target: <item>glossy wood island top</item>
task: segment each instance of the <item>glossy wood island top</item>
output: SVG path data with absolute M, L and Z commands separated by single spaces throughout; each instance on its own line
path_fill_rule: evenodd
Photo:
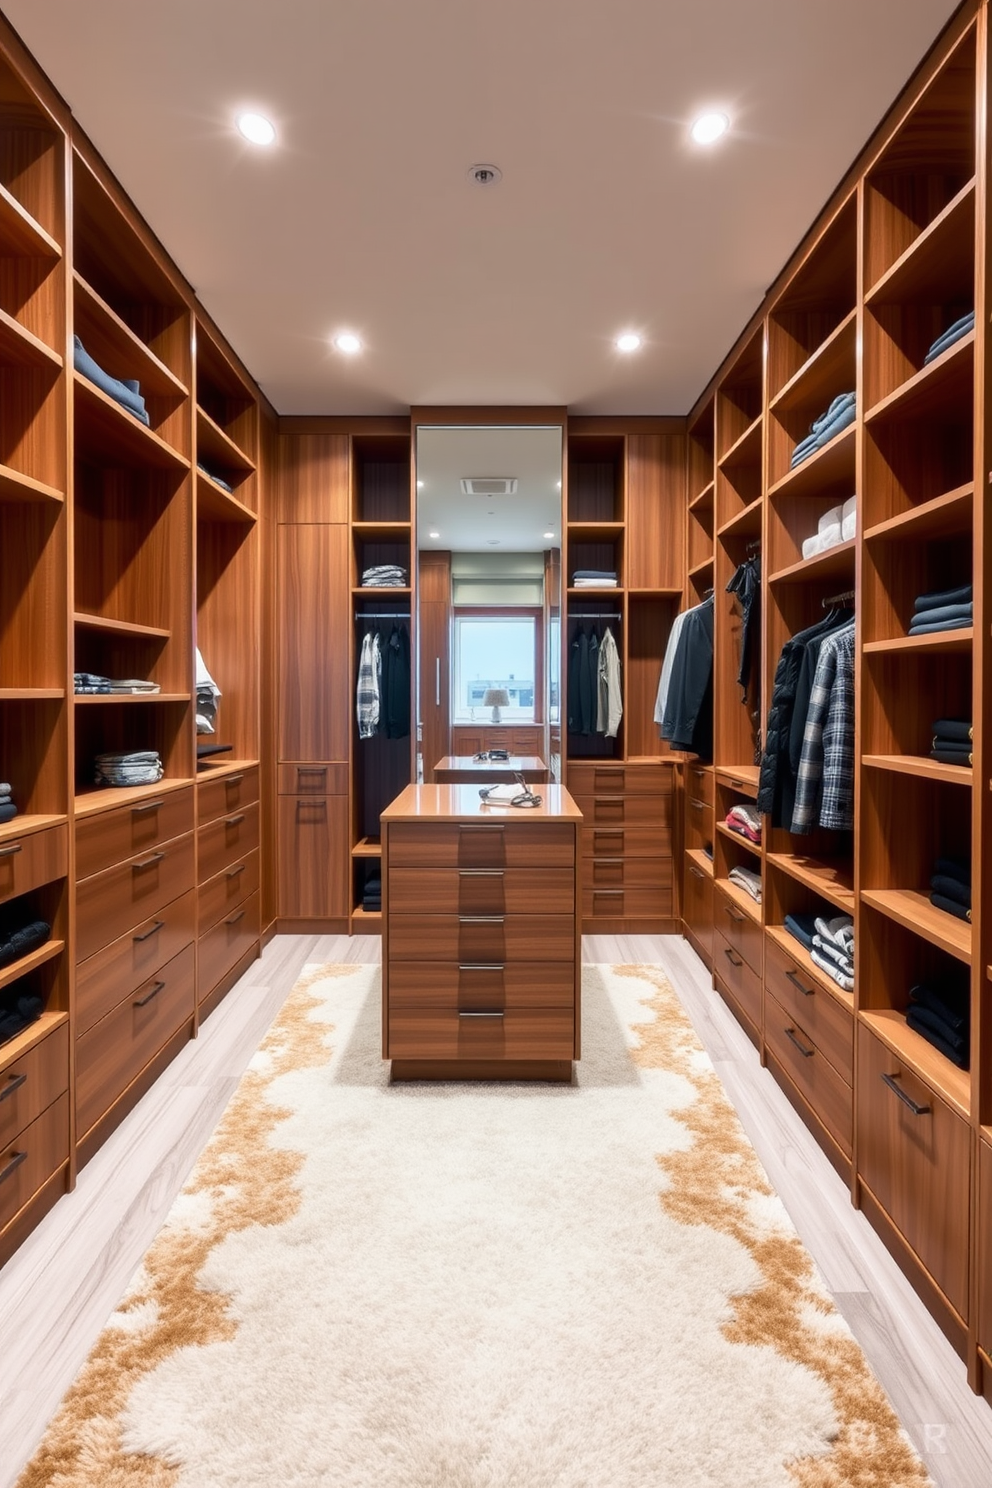
M 542 798 L 542 804 L 534 808 L 517 808 L 507 805 L 489 804 L 481 799 L 478 785 L 408 785 L 381 814 L 383 824 L 414 821 L 495 823 L 510 820 L 522 822 L 544 822 L 553 821 L 582 823 L 583 814 L 565 787 L 555 785 L 541 786 L 537 792 Z

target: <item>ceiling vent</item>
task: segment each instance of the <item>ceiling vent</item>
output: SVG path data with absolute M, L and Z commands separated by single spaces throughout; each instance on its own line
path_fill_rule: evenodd
M 518 483 L 518 478 L 471 477 L 461 479 L 461 488 L 464 494 L 469 495 L 489 497 L 514 495 L 517 491 Z

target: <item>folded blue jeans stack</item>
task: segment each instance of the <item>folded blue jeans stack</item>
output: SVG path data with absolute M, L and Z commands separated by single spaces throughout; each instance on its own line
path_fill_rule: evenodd
M 936 861 L 930 883 L 930 901 L 934 906 L 967 922 L 971 923 L 971 879 L 970 866 L 954 859 L 940 857 Z
M 967 986 L 953 987 L 930 982 L 917 984 L 910 989 L 907 1024 L 960 1068 L 968 1070 L 970 1062 L 970 1010 Z
M 914 613 L 909 626 L 909 635 L 920 635 L 945 630 L 971 627 L 973 623 L 973 587 L 969 584 L 954 589 L 935 592 L 919 596 L 914 600 Z
M 150 422 L 138 381 L 134 379 L 119 380 L 106 373 L 85 349 L 77 334 L 74 338 L 74 369 L 147 426 Z
M 975 324 L 975 315 L 973 310 L 956 321 L 932 343 L 924 359 L 924 365 L 927 365 L 938 357 L 952 345 L 972 331 Z
M 826 411 L 813 421 L 808 435 L 796 445 L 791 458 L 792 469 L 825 446 L 843 430 L 854 422 L 856 417 L 856 393 L 852 391 L 841 394 L 834 398 Z

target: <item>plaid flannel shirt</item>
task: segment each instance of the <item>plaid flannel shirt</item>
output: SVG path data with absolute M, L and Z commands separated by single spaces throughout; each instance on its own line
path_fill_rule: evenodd
M 380 688 L 381 666 L 380 642 L 378 633 L 366 633 L 362 640 L 356 696 L 356 708 L 360 739 L 371 738 L 376 734 L 380 715 Z
M 853 621 L 827 637 L 821 646 L 807 714 L 791 829 L 792 833 L 810 833 L 816 825 L 839 830 L 852 830 L 854 823 L 854 743 L 855 697 L 854 679 L 855 627 Z

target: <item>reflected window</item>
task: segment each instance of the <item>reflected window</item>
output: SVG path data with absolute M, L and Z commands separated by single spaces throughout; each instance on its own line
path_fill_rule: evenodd
M 538 679 L 537 652 L 538 629 L 536 615 L 517 612 L 482 616 L 456 615 L 454 622 L 453 691 L 452 719 L 454 723 L 488 723 L 493 709 L 483 704 L 487 690 L 505 690 L 510 702 L 499 709 L 502 720 L 508 722 L 534 721 Z

